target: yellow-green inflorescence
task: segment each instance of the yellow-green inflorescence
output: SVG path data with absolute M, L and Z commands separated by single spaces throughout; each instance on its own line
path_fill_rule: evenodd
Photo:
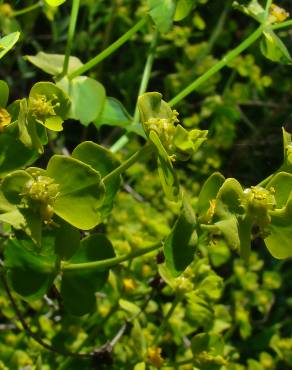
M 61 104 L 57 102 L 54 105 L 53 101 L 58 99 L 58 98 L 55 94 L 53 98 L 53 99 L 48 100 L 46 96 L 42 94 L 34 94 L 36 95 L 30 97 L 29 100 L 29 110 L 34 117 L 35 117 L 36 121 L 42 124 L 43 124 L 44 119 L 50 116 L 56 116 L 55 108 L 59 106 Z
M 169 154 L 175 152 L 175 149 L 173 145 L 173 141 L 176 129 L 176 125 L 179 121 L 178 117 L 179 113 L 175 110 L 172 110 L 172 116 L 168 118 L 157 118 L 153 117 L 148 120 L 144 122 L 145 128 L 148 132 L 155 131 L 159 137 L 161 142 Z
M 2 108 L 0 108 L 0 133 L 4 131 L 5 127 L 9 125 L 11 122 L 11 117 L 9 113 L 6 109 Z
M 275 4 L 272 4 L 270 8 L 270 19 L 272 22 L 273 23 L 280 23 L 284 21 L 289 17 L 289 13 L 284 9 Z
M 263 228 L 270 223 L 271 219 L 270 218 L 269 211 L 271 211 L 275 208 L 276 204 L 274 193 L 275 192 L 273 188 L 271 188 L 268 190 L 259 186 L 253 186 L 244 190 L 244 196 L 243 194 L 242 204 L 247 214 L 248 215 L 253 218 L 255 222 L 258 226 Z
M 29 206 L 37 207 L 39 209 L 42 220 L 46 223 L 51 223 L 52 218 L 54 213 L 54 204 L 56 200 L 59 195 L 59 190 L 58 192 L 59 185 L 55 183 L 53 179 L 49 177 L 41 175 L 37 170 L 35 173 L 32 173 L 33 179 L 26 184 L 26 188 L 23 194 L 25 200 Z

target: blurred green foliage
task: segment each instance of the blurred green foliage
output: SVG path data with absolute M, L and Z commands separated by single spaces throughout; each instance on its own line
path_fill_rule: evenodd
M 29 303 L 17 300 L 24 317 L 30 327 L 62 352 L 85 352 L 101 346 L 115 336 L 125 321 L 134 316 L 125 334 L 114 347 L 113 356 L 97 354 L 90 359 L 80 359 L 48 351 L 24 333 L 2 285 L 0 297 L 0 369 L 132 369 L 139 370 L 160 368 L 172 370 L 290 370 L 292 365 L 292 340 L 291 259 L 280 261 L 270 258 L 260 238 L 253 240 L 250 260 L 248 265 L 215 236 L 210 240 L 207 236 L 200 241 L 194 262 L 177 278 L 168 275 L 164 264 L 160 262 L 157 274 L 157 261 L 154 254 L 114 267 L 104 288 L 96 294 L 97 311 L 80 319 L 67 313 L 58 293 L 60 284 L 42 299 Z M 256 183 L 278 168 L 282 162 L 281 126 L 291 131 L 291 86 L 290 67 L 263 59 L 258 42 L 177 106 L 186 129 L 209 129 L 209 140 L 188 161 L 177 166 L 177 173 L 191 202 L 194 206 L 204 179 L 218 169 L 226 176 L 236 177 L 246 186 Z M 180 9 L 176 14 L 173 26 L 166 24 L 159 39 L 148 91 L 161 91 L 167 101 L 190 82 L 214 65 L 221 55 L 245 38 L 256 26 L 256 22 L 247 20 L 246 16 L 232 9 L 232 1 L 195 1 L 179 0 Z M 115 212 L 103 223 L 97 226 L 97 232 L 107 232 L 117 254 L 121 255 L 167 237 L 180 210 L 164 197 L 154 163 L 151 159 L 147 164 L 137 163 L 127 171 L 122 190 L 115 200 Z M 44 2 L 27 13 L 21 13 L 21 9 L 34 5 L 35 1 L 2 1 L 0 5 L 0 31 L 3 36 L 21 30 L 21 38 L 14 51 L 1 61 L 0 77 L 10 85 L 11 99 L 27 96 L 33 83 L 49 77 L 33 65 L 25 55 L 34 55 L 40 52 L 64 54 L 70 11 L 70 0 L 59 8 L 53 8 Z M 145 13 L 148 1 L 119 0 L 107 1 L 82 0 L 72 54 L 85 62 L 123 34 Z M 90 71 L 89 77 L 96 78 L 106 86 L 107 96 L 118 98 L 130 113 L 134 113 L 138 89 L 150 43 L 154 36 L 153 26 L 148 26 L 128 43 Z M 50 155 L 70 152 L 82 140 L 92 140 L 108 147 L 126 131 L 121 127 L 113 127 L 109 121 L 85 127 L 72 119 L 88 118 L 79 112 L 66 121 L 62 134 L 50 133 L 50 145 L 47 153 L 37 161 L 37 166 L 46 166 Z M 162 318 L 170 309 L 176 292 L 182 296 L 162 334 L 158 350 L 151 347 Z M 121 159 L 139 149 L 141 138 L 131 133 L 131 141 L 118 155 Z M 285 29 L 278 32 L 285 41 L 287 48 L 292 50 L 291 31 Z M 290 0 L 283 0 L 280 5 L 292 14 Z M 4 248 L 0 238 L 1 255 Z M 130 117 L 123 110 L 123 117 Z M 183 17 L 190 7 L 190 13 Z

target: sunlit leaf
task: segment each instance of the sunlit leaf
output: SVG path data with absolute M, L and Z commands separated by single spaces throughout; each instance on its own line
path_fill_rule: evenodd
M 64 55 L 58 54 L 51 54 L 43 52 L 39 52 L 35 55 L 26 55 L 25 58 L 27 60 L 38 68 L 47 73 L 51 75 L 56 76 L 62 73 L 64 60 Z M 68 74 L 79 68 L 84 64 L 76 57 L 70 55 L 68 69 Z
M 20 36 L 20 32 L 15 32 L 1 38 L 0 39 L 0 59 L 15 45 L 18 40 Z
M 67 0 L 45 0 L 45 2 L 49 5 L 53 7 L 55 7 L 59 6 L 65 2 Z
M 159 31 L 163 33 L 164 33 L 170 30 L 175 12 L 176 4 L 175 0 L 147 0 L 148 2 L 149 9 L 149 13 Z
M 94 170 L 98 171 L 101 175 L 103 177 L 107 175 L 117 167 L 118 167 L 120 163 L 110 151 L 103 147 L 99 145 L 92 142 L 83 142 L 75 148 L 72 153 L 72 157 L 77 159 L 91 166 Z M 120 188 L 121 180 L 120 175 L 106 182 L 105 193 L 102 205 L 99 209 L 101 220 L 109 215 L 112 209 L 115 196 Z
M 71 106 L 69 114 L 69 118 L 79 120 L 82 124 L 86 126 L 93 122 L 98 118 L 101 113 L 105 103 L 105 90 L 102 84 L 92 78 L 84 76 L 79 76 L 68 81 L 68 78 L 64 78 L 56 84 L 61 88 L 67 93 L 71 100 Z
M 85 230 L 93 228 L 100 220 L 98 209 L 102 203 L 104 195 L 104 187 L 101 182 L 101 175 L 90 166 L 76 159 L 58 155 L 54 155 L 50 160 L 47 167 L 46 176 L 52 177 L 59 186 L 59 195 L 54 204 L 54 212 L 59 216 L 72 225 L 78 228 Z

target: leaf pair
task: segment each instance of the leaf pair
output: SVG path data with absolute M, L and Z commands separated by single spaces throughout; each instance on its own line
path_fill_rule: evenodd
M 284 258 L 292 256 L 291 241 L 292 230 L 291 219 L 291 205 L 292 175 L 284 172 L 278 172 L 266 186 L 266 190 L 260 187 L 251 188 L 244 191 L 239 183 L 234 179 L 229 179 L 225 180 L 221 174 L 217 173 L 210 176 L 203 186 L 198 199 L 197 208 L 200 223 L 206 223 L 205 228 L 216 235 L 219 232 L 231 248 L 239 250 L 242 257 L 247 260 L 249 259 L 252 233 L 252 229 L 254 225 L 259 226 L 267 247 L 272 255 L 277 258 Z M 278 242 L 281 235 L 281 243 Z M 254 193 L 250 193 L 252 188 Z
M 120 164 L 109 151 L 91 142 L 84 142 L 75 148 L 71 158 L 60 155 L 55 155 L 50 159 L 46 170 L 31 168 L 15 171 L 7 175 L 3 180 L 1 190 L 5 199 L 10 205 L 6 213 L 5 209 L 0 216 L 0 220 L 7 222 L 17 229 L 23 228 L 36 243 L 40 243 L 42 226 L 43 221 L 50 222 L 54 213 L 78 229 L 87 230 L 93 228 L 105 218 L 111 210 L 114 198 L 120 186 L 120 180 L 119 176 L 107 182 L 106 189 L 101 179 Z M 10 219 L 11 211 L 14 217 Z

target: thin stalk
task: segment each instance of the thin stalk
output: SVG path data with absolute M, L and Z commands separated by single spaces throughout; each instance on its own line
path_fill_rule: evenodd
M 103 60 L 109 56 L 126 42 L 136 33 L 146 24 L 147 19 L 146 17 L 142 19 L 128 31 L 117 40 L 104 50 L 96 56 L 90 60 L 81 67 L 72 72 L 68 77 L 71 79 L 80 75 L 81 75 L 91 69 Z
M 38 3 L 37 1 L 37 3 L 30 6 L 24 8 L 20 10 L 13 11 L 11 15 L 12 17 L 16 17 L 27 13 L 32 11 L 40 7 L 41 7 L 42 3 L 40 0 Z
M 154 61 L 156 48 L 158 40 L 159 32 L 156 30 L 154 34 L 153 39 L 150 45 L 148 56 L 146 60 L 142 78 L 139 89 L 138 93 L 138 97 L 146 92 L 150 78 L 151 73 L 153 64 Z M 139 111 L 137 103 L 136 104 L 134 115 L 133 124 L 134 124 L 138 123 L 139 119 Z
M 66 271 L 83 270 L 88 270 L 95 269 L 95 270 L 113 267 L 122 262 L 124 262 L 132 259 L 149 253 L 158 249 L 162 247 L 161 241 L 153 245 L 140 249 L 136 250 L 125 255 L 104 260 L 84 263 L 79 263 L 73 264 L 66 262 L 61 262 L 61 269 Z
M 105 183 L 113 178 L 114 178 L 120 175 L 124 172 L 136 162 L 141 158 L 145 158 L 145 156 L 152 152 L 153 148 L 150 144 L 146 144 L 138 151 L 129 158 L 118 167 L 103 178 L 102 181 Z
M 163 318 L 162 322 L 157 331 L 153 341 L 153 345 L 156 345 L 159 340 L 162 333 L 166 326 L 175 309 L 181 300 L 181 298 L 178 294 L 172 303 L 172 304 L 165 317 Z
M 80 0 L 73 0 L 72 5 L 70 18 L 70 22 L 68 32 L 67 43 L 65 52 L 65 56 L 64 60 L 63 67 L 62 75 L 66 75 L 68 71 L 70 54 L 71 54 L 72 45 L 74 37 L 76 26 L 79 10 L 80 4 Z
M 267 0 L 265 10 L 265 15 L 266 19 L 268 19 L 270 7 L 271 7 L 273 0 Z
M 110 150 L 112 153 L 116 153 L 121 149 L 129 142 L 129 138 L 128 138 L 127 134 L 123 134 L 110 148 Z
M 277 23 L 272 25 L 271 28 L 274 30 L 285 28 L 291 26 L 292 26 L 292 20 L 289 20 L 281 23 Z
M 229 63 L 237 56 L 241 53 L 256 41 L 262 34 L 263 26 L 261 25 L 246 39 L 238 46 L 230 52 L 225 56 L 217 63 L 205 73 L 194 81 L 194 82 L 189 85 L 178 94 L 169 102 L 170 106 L 174 106 L 183 99 L 190 94 L 209 79 L 211 77 L 219 71 Z
M 146 92 L 150 78 L 151 73 L 154 59 L 155 57 L 155 52 L 159 34 L 157 30 L 156 31 L 152 41 L 150 45 L 149 51 L 144 68 L 143 74 L 138 93 L 138 97 L 144 93 Z M 114 143 L 110 149 L 113 153 L 117 152 L 127 144 L 129 140 L 128 136 L 125 134 Z M 139 112 L 137 102 L 136 104 L 134 114 L 134 116 L 132 124 L 137 124 L 139 121 Z

